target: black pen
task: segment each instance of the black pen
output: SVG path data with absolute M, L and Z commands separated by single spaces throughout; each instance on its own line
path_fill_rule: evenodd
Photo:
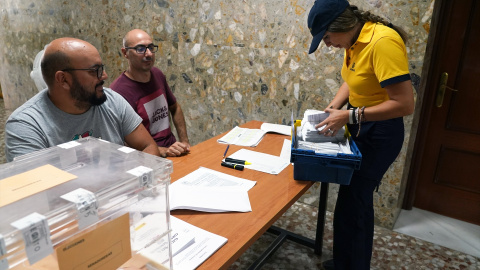
M 243 160 L 236 159 L 230 158 L 225 158 L 225 162 L 235 163 L 237 164 L 250 165 L 251 163 L 247 161 Z
M 236 170 L 238 170 L 243 171 L 244 167 L 243 165 L 229 163 L 227 162 L 222 162 L 221 165 L 225 167 L 232 168 Z
M 226 155 L 230 145 L 227 145 L 227 147 L 224 153 L 223 157 L 224 159 Z

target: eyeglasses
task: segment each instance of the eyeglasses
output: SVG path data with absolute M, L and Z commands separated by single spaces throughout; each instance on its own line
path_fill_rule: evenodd
M 105 65 L 104 64 L 91 68 L 79 69 L 75 69 L 71 68 L 60 70 L 63 71 L 71 71 L 80 70 L 95 71 L 98 78 L 99 79 L 103 76 L 104 68 Z
M 158 51 L 158 45 L 157 45 L 150 44 L 146 46 L 144 45 L 139 45 L 132 47 L 125 47 L 125 49 L 135 49 L 136 53 L 140 54 L 144 54 L 145 53 L 147 49 L 152 53 L 154 53 Z

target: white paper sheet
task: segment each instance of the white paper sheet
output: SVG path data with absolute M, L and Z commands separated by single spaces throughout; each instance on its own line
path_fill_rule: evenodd
M 257 182 L 233 176 L 203 167 L 200 168 L 176 181 L 169 188 L 170 209 L 187 209 L 208 212 L 226 212 L 230 211 L 247 212 L 252 211 L 248 195 L 248 190 L 252 188 Z
M 173 257 L 173 268 L 185 270 L 190 269 L 195 269 L 200 265 L 220 248 L 228 241 L 227 238 L 217 235 L 192 225 L 172 216 L 171 221 L 173 232 L 174 232 L 180 229 L 192 231 L 195 236 L 195 242 Z
M 260 129 L 268 133 L 268 132 L 273 133 L 277 133 L 289 136 L 291 135 L 291 126 L 285 125 L 276 124 L 268 123 L 263 123 Z
M 285 139 L 284 141 L 280 155 L 280 158 L 287 160 L 290 162 L 291 154 L 291 140 L 289 140 Z
M 173 216 L 170 216 L 171 228 L 172 228 L 171 237 L 173 268 L 174 269 L 188 270 L 195 269 L 200 265 L 220 248 L 228 241 L 227 238 L 214 234 L 179 219 Z M 160 265 L 167 263 L 169 261 L 164 261 L 166 252 L 168 246 L 166 242 L 161 239 L 143 250 L 139 253 Z
M 278 174 L 290 164 L 289 160 L 287 160 L 278 156 L 275 156 L 268 154 L 253 151 L 245 149 L 241 149 L 229 156 L 231 158 L 245 160 L 253 164 L 246 165 L 243 167 L 250 169 L 272 174 Z
M 258 144 L 262 139 L 266 133 L 265 131 L 259 129 L 255 129 L 241 128 L 237 126 L 234 128 L 224 136 L 216 141 L 220 143 L 239 145 L 242 146 L 249 146 L 253 147 L 258 145 Z
M 193 187 L 182 185 L 174 185 L 172 184 L 169 191 L 170 193 L 170 210 L 181 209 L 187 209 L 206 212 L 228 212 L 232 211 L 239 212 L 251 212 L 252 210 L 248 195 L 248 191 L 242 188 L 236 187 Z
M 210 169 L 204 167 L 200 167 L 200 168 L 174 182 L 171 186 L 182 184 L 183 185 L 195 187 L 240 187 L 247 190 L 251 189 L 256 183 L 256 181 L 249 180 L 233 176 Z

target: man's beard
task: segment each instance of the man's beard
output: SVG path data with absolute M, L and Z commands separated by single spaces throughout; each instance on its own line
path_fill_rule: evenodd
M 152 68 L 155 62 L 155 59 L 151 56 L 147 57 L 144 57 L 142 60 L 142 64 L 140 68 L 141 70 L 145 72 L 149 72 Z M 143 62 L 147 62 L 145 61 L 152 61 L 149 67 L 147 67 L 143 66 Z
M 107 98 L 104 92 L 100 97 L 97 97 L 96 92 L 96 87 L 104 84 L 104 81 L 96 85 L 94 91 L 90 94 L 78 81 L 74 76 L 72 86 L 70 90 L 71 97 L 76 100 L 75 106 L 80 109 L 88 109 L 92 106 L 97 106 L 103 104 L 107 99 Z

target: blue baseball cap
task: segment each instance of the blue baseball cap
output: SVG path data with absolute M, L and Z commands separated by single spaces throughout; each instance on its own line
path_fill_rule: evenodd
M 323 38 L 324 35 L 328 27 L 349 5 L 348 0 L 316 0 L 314 4 L 309 13 L 308 20 L 308 27 L 313 37 L 313 39 L 309 50 L 309 54 L 315 52 Z

